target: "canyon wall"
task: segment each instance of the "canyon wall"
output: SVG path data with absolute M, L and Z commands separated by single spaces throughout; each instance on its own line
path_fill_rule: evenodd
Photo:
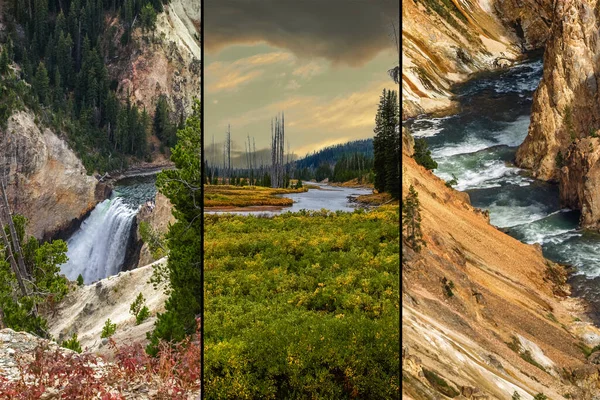
M 417 164 L 407 153 L 402 153 L 402 189 L 405 196 L 411 184 L 418 193 L 422 220 L 421 227 L 425 244 L 419 252 L 415 252 L 404 242 L 402 248 L 402 399 L 434 399 L 448 397 L 510 399 L 516 391 L 522 399 L 530 399 L 538 393 L 544 393 L 548 399 L 592 399 L 600 389 L 600 352 L 589 354 L 589 350 L 600 343 L 600 331 L 584 318 L 584 307 L 579 300 L 569 297 L 565 268 L 543 258 L 540 246 L 524 244 L 493 227 L 483 213 L 469 204 L 468 197 L 445 186 L 445 182 Z
M 452 1 L 434 0 L 412 0 L 403 2 L 402 13 L 402 120 L 421 114 L 452 110 L 452 85 L 466 80 L 471 74 L 510 65 L 525 51 L 542 48 L 549 32 L 552 7 L 552 1 L 518 0 L 479 0 Z
M 29 221 L 26 232 L 39 239 L 48 238 L 58 231 L 68 228 L 73 221 L 78 219 L 94 208 L 97 202 L 103 199 L 104 192 L 96 191 L 97 179 L 87 175 L 84 166 L 64 140 L 48 128 L 40 127 L 33 113 L 26 111 L 17 111 L 9 118 L 6 129 L 0 132 L 0 164 L 7 175 L 7 191 L 12 211 L 24 215 Z
M 200 98 L 200 77 L 201 73 L 200 62 L 200 4 L 191 0 L 174 0 L 165 6 L 165 11 L 157 15 L 156 30 L 144 33 L 137 28 L 132 37 L 133 45 L 120 49 L 108 66 L 109 72 L 118 82 L 118 91 L 124 99 L 128 92 L 133 102 L 153 114 L 159 96 L 164 94 L 175 116 L 191 114 L 194 97 Z M 118 44 L 121 33 L 118 29 L 113 29 L 113 37 L 108 39 Z M 116 19 L 109 24 L 116 27 Z
M 558 0 L 554 10 L 554 23 L 545 50 L 543 79 L 534 95 L 530 125 L 527 137 L 516 153 L 516 161 L 519 166 L 531 169 L 534 176 L 540 179 L 559 182 L 561 205 L 582 211 L 581 222 L 583 227 L 600 229 L 600 206 L 595 199 L 600 188 L 600 181 L 597 162 L 600 157 L 597 131 L 600 126 L 600 103 L 598 78 L 600 74 L 600 11 L 596 0 Z

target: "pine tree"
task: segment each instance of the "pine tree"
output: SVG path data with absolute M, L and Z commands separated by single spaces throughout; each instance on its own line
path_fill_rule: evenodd
M 430 170 L 436 169 L 438 166 L 437 162 L 433 160 L 431 156 L 431 152 L 428 148 L 428 145 L 425 139 L 421 138 L 416 138 L 414 144 L 414 152 L 413 157 L 418 164 L 421 165 L 427 169 Z
M 393 198 L 398 199 L 400 196 L 400 141 L 399 118 L 399 109 L 397 91 L 388 91 L 388 97 L 386 107 L 387 111 L 386 128 L 387 135 L 386 136 L 387 141 L 385 149 L 386 153 L 385 160 L 385 190 L 392 195 Z
M 140 17 L 142 29 L 144 33 L 148 31 L 154 31 L 155 27 L 157 16 L 153 6 L 149 3 L 142 8 Z
M 156 184 L 158 188 L 173 204 L 173 214 L 177 221 L 170 227 L 167 235 L 169 251 L 167 266 L 171 291 L 165 306 L 166 312 L 159 315 L 153 332 L 148 335 L 150 342 L 146 350 L 150 354 L 157 354 L 159 338 L 168 341 L 180 341 L 196 330 L 196 318 L 201 312 L 201 262 L 197 259 L 202 247 L 201 238 L 202 221 L 201 204 L 202 195 L 201 162 L 201 103 L 196 99 L 193 109 L 193 114 L 187 120 L 185 128 L 177 133 L 179 141 L 172 152 L 171 160 L 175 163 L 176 169 L 163 171 L 157 177 Z
M 421 226 L 420 205 L 418 198 L 418 194 L 411 184 L 407 197 L 402 202 L 402 222 L 404 237 L 409 246 L 415 251 L 419 253 L 421 246 L 426 244 L 422 238 Z
M 8 51 L 4 47 L 2 51 L 0 54 L 0 73 L 1 75 L 5 74 L 9 71 L 9 67 L 10 59 L 9 61 Z
M 36 71 L 34 82 L 34 87 L 39 99 L 44 105 L 48 105 L 49 101 L 48 102 L 49 86 L 49 80 L 47 71 L 45 66 L 43 62 L 40 62 Z
M 374 159 L 374 171 L 375 175 L 374 186 L 377 191 L 381 193 L 385 191 L 386 177 L 386 148 L 387 142 L 385 126 L 385 120 L 387 111 L 386 106 L 388 96 L 387 95 L 387 90 L 383 88 L 383 92 L 380 97 L 380 101 L 376 116 L 376 125 L 374 129 L 375 136 L 373 141 Z

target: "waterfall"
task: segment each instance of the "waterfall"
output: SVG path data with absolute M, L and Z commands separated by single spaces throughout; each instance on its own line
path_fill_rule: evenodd
M 71 280 L 76 280 L 80 273 L 86 284 L 117 274 L 121 269 L 125 256 L 132 226 L 137 211 L 124 203 L 122 198 L 115 197 L 99 203 L 96 207 L 84 221 L 79 229 L 67 240 L 69 261 L 61 266 L 61 272 Z

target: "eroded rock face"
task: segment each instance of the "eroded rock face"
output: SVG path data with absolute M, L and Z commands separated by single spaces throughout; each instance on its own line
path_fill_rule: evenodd
M 407 128 L 403 127 L 402 128 L 402 152 L 409 156 L 412 156 L 414 152 L 414 139 Z
M 581 223 L 583 227 L 596 230 L 600 229 L 600 200 L 597 195 L 600 189 L 600 165 L 598 161 L 600 158 L 600 139 L 591 137 L 578 140 L 568 148 L 565 158 L 565 166 L 562 167 L 559 173 L 559 186 L 561 205 L 571 208 L 581 210 Z
M 172 205 L 168 198 L 159 192 L 155 196 L 155 208 L 151 211 L 144 207 L 138 212 L 137 219 L 138 228 L 140 222 L 147 222 L 152 229 L 158 234 L 163 235 L 167 233 L 169 224 L 175 222 L 175 219 L 172 213 Z M 139 259 L 137 266 L 140 267 L 144 266 L 156 261 L 152 255 L 147 243 L 143 243 L 140 250 Z M 138 229 L 135 236 L 136 242 L 142 241 Z
M 141 108 L 145 107 L 152 114 L 159 96 L 165 94 L 174 116 L 191 114 L 194 96 L 200 98 L 200 77 L 201 73 L 200 62 L 200 16 L 199 3 L 188 0 L 174 0 L 165 6 L 165 12 L 158 14 L 155 32 L 147 33 L 136 30 L 133 36 L 135 43 L 134 51 L 124 50 L 108 68 L 110 72 L 119 82 L 118 92 L 125 98 L 128 92 L 132 100 Z M 113 40 L 118 42 L 121 32 L 116 31 Z
M 82 163 L 64 141 L 48 128 L 41 129 L 36 125 L 34 115 L 30 112 L 20 111 L 15 113 L 9 118 L 6 130 L 0 133 L 3 137 L 0 143 L 0 165 L 8 174 L 8 195 L 12 210 L 25 216 L 30 221 L 26 232 L 39 239 L 50 236 L 54 233 L 67 227 L 73 219 L 78 219 L 92 209 L 101 198 L 96 197 L 96 179 L 87 175 Z
M 523 144 L 519 147 L 516 157 L 517 165 L 531 169 L 535 177 L 544 180 L 559 182 L 561 204 L 582 211 L 581 223 L 584 228 L 600 229 L 600 204 L 596 199 L 600 185 L 600 167 L 596 164 L 600 156 L 600 142 L 595 138 L 600 124 L 600 100 L 598 96 L 600 69 L 600 11 L 596 0 L 575 1 L 571 0 L 561 0 L 556 3 L 552 32 L 547 44 L 544 59 L 544 73 L 541 83 L 534 95 L 529 132 Z
M 544 180 L 558 180 L 558 166 L 555 158 L 560 150 L 563 154 L 569 145 L 577 138 L 587 137 L 594 130 L 600 127 L 600 105 L 598 101 L 598 86 L 597 77 L 600 73 L 600 65 L 597 58 L 600 53 L 599 32 L 600 27 L 597 15 L 595 0 L 574 1 L 570 0 L 559 0 L 556 4 L 551 35 L 547 42 L 544 58 L 544 75 L 534 96 L 531 118 L 528 136 L 518 150 L 516 160 L 519 166 L 532 169 L 535 177 Z
M 402 116 L 403 120 L 424 113 L 431 113 L 452 108 L 451 94 L 451 85 L 465 80 L 473 73 L 511 65 L 524 51 L 542 48 L 549 32 L 552 4 L 551 0 L 495 0 L 448 2 L 437 0 L 413 0 L 403 2 L 402 15 Z

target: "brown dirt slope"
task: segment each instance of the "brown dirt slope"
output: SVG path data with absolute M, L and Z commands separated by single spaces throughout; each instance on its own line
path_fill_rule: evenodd
M 429 381 L 436 381 L 428 371 L 434 371 L 452 388 L 467 398 L 489 398 L 510 399 L 516 390 L 525 400 L 538 393 L 543 393 L 551 399 L 562 399 L 566 395 L 582 399 L 590 398 L 599 391 L 598 366 L 587 360 L 582 348 L 589 350 L 600 342 L 600 331 L 584 320 L 581 302 L 569 297 L 564 268 L 543 258 L 539 247 L 524 244 L 490 226 L 486 214 L 471 206 L 467 195 L 446 187 L 443 181 L 417 164 L 413 159 L 403 153 L 402 166 L 403 171 L 402 184 L 404 195 L 412 184 L 418 193 L 421 206 L 423 236 L 427 245 L 417 254 L 404 243 L 402 257 L 403 279 L 402 325 L 403 341 L 403 398 L 414 399 L 444 398 L 439 391 L 448 391 L 438 384 L 437 391 Z M 443 278 L 453 283 L 450 297 L 442 282 Z

